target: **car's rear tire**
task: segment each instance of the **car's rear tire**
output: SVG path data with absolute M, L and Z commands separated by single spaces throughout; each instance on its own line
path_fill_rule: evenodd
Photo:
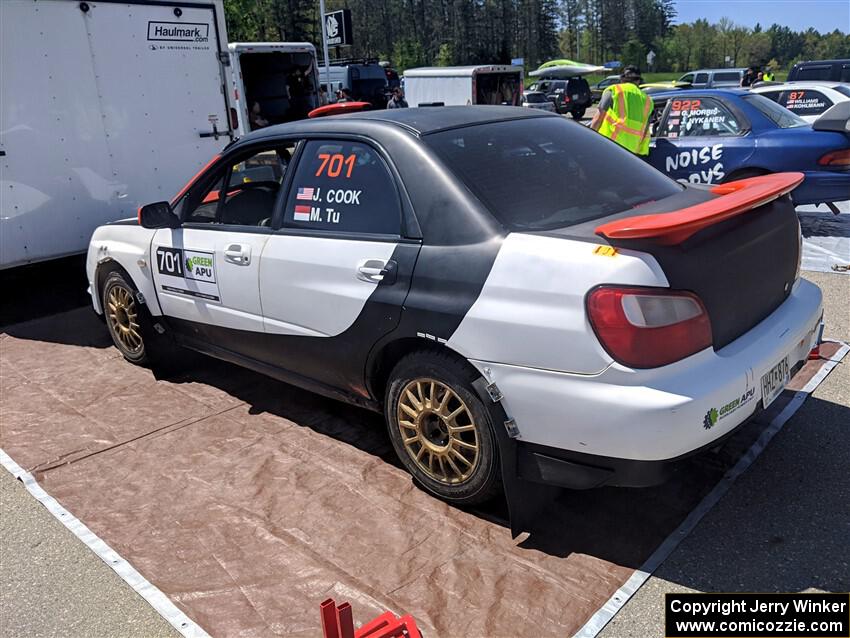
M 578 108 L 571 111 L 571 114 L 574 119 L 579 121 L 584 117 L 586 110 L 586 108 Z
M 123 271 L 115 269 L 108 273 L 102 286 L 101 299 L 104 316 L 113 343 L 126 360 L 139 366 L 151 366 L 160 362 L 169 349 L 165 337 L 154 330 L 152 317 L 147 310 L 139 301 L 137 289 L 130 278 Z
M 397 364 L 390 375 L 385 405 L 385 413 L 390 437 L 398 457 L 407 469 L 427 491 L 445 500 L 459 504 L 474 504 L 489 500 L 501 490 L 498 448 L 489 413 L 470 384 L 479 376 L 473 369 L 448 353 L 432 351 L 422 351 L 408 355 Z

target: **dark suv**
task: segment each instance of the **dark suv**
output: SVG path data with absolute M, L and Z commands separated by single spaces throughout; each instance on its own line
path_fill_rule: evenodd
M 592 102 L 590 88 L 586 80 L 582 77 L 574 77 L 567 79 L 541 79 L 530 86 L 529 90 L 542 92 L 555 103 L 557 112 L 561 114 L 570 113 L 574 119 L 580 120 Z
M 795 64 L 789 73 L 787 81 L 819 81 L 842 82 L 850 82 L 850 59 L 839 59 L 836 60 L 806 61 Z

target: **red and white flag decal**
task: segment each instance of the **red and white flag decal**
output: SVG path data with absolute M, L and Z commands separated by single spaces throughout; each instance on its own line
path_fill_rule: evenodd
M 294 221 L 310 221 L 311 211 L 311 207 L 302 205 L 296 205 L 294 209 Z
M 311 201 L 314 196 L 314 187 L 299 187 L 297 191 L 296 200 L 304 200 Z

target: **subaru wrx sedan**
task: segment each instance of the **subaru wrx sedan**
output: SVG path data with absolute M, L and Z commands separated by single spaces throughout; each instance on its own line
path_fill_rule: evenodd
M 392 110 L 350 114 L 267 127 L 231 144 L 170 200 L 141 207 L 138 218 L 97 228 L 88 251 L 88 275 L 93 304 L 125 359 L 138 365 L 168 362 L 173 346 L 183 346 L 251 368 L 300 387 L 383 413 L 396 454 L 422 487 L 451 503 L 478 503 L 505 488 L 515 504 L 519 482 L 586 488 L 605 485 L 642 486 L 659 482 L 676 460 L 716 445 L 775 399 L 817 341 L 822 314 L 820 289 L 799 276 L 800 231 L 789 194 L 804 177 L 798 173 L 761 176 L 717 186 L 684 186 L 597 134 L 562 117 L 530 109 L 473 106 Z

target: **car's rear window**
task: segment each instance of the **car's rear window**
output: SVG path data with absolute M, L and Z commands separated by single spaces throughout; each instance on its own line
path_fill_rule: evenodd
M 792 73 L 793 78 L 788 78 L 796 81 L 827 80 L 830 80 L 832 73 L 832 65 L 819 65 L 817 66 L 803 66 L 798 68 L 796 74 Z
M 683 187 L 619 146 L 587 128 L 559 117 L 541 117 L 489 123 L 439 132 L 424 136 L 424 140 L 483 203 L 502 224 L 512 230 L 550 230 L 604 217 L 627 210 L 641 204 L 662 199 L 680 192 Z
M 773 101 L 761 95 L 755 94 L 743 96 L 743 99 L 775 123 L 780 128 L 794 128 L 802 126 L 808 126 L 807 122 L 789 110 Z

